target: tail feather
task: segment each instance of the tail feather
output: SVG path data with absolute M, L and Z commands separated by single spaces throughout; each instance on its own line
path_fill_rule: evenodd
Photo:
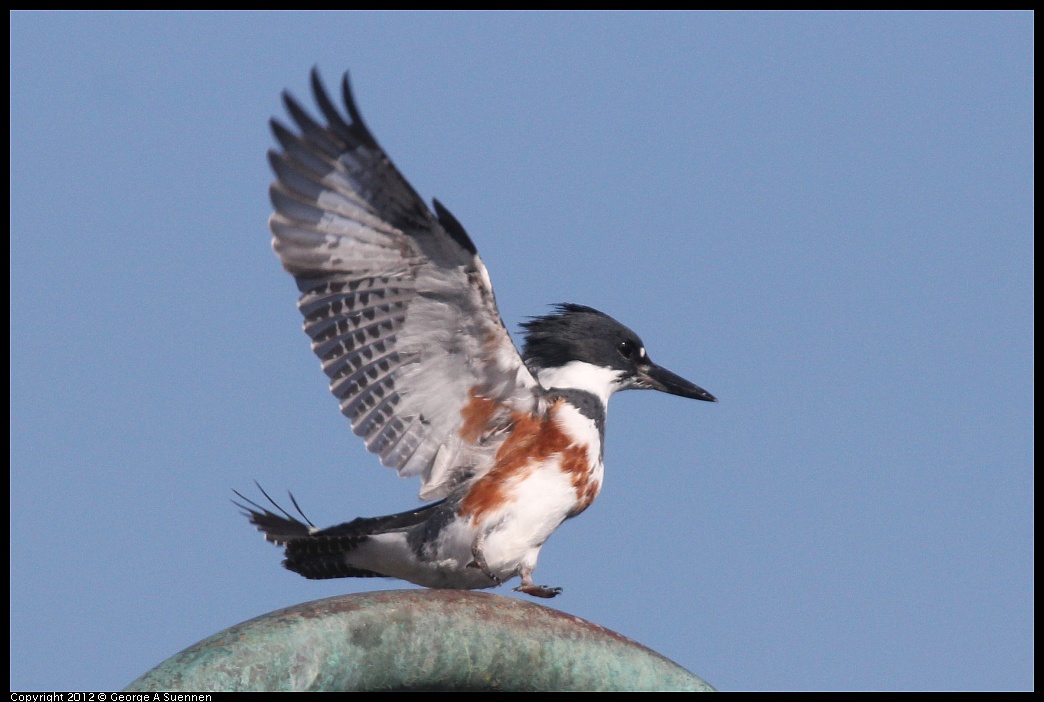
M 354 577 L 389 577 L 377 572 L 351 566 L 346 563 L 342 555 L 318 555 L 294 556 L 287 554 L 287 558 L 283 560 L 282 564 L 286 569 L 296 573 L 308 579 L 330 579 Z
M 263 495 L 283 516 L 277 514 L 246 497 L 234 489 L 234 493 L 244 504 L 233 500 L 233 504 L 240 508 L 245 516 L 263 533 L 266 540 L 277 545 L 283 546 L 297 539 L 306 538 L 316 531 L 315 527 L 301 511 L 291 493 L 291 500 L 304 521 L 299 520 L 291 515 L 272 499 L 264 489 L 256 485 Z
M 345 561 L 344 555 L 352 551 L 372 535 L 403 530 L 421 523 L 426 520 L 442 501 L 414 510 L 380 517 L 360 518 L 325 529 L 318 529 L 304 514 L 291 493 L 290 498 L 301 519 L 296 518 L 281 507 L 258 484 L 258 488 L 280 515 L 254 502 L 237 491 L 233 491 L 243 503 L 232 501 L 269 542 L 284 547 L 286 557 L 283 563 L 284 567 L 309 579 L 324 579 L 350 577 L 387 577 L 380 573 L 352 566 Z

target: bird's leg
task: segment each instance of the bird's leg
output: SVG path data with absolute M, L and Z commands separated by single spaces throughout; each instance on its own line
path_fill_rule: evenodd
M 523 582 L 513 590 L 537 597 L 550 599 L 561 593 L 562 587 L 550 587 L 543 585 L 535 585 L 532 578 L 532 569 L 524 570 L 520 569 L 519 574 Z
M 483 539 L 480 537 L 473 542 L 471 549 L 473 560 L 467 564 L 467 568 L 477 568 L 497 585 L 501 585 L 502 581 L 488 566 L 482 553 L 482 547 Z

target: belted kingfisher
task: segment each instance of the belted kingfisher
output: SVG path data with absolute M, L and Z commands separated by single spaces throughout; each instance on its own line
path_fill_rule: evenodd
M 404 477 L 421 476 L 420 498 L 435 503 L 395 515 L 356 519 L 324 530 L 289 514 L 264 493 L 279 514 L 236 493 L 246 504 L 236 503 L 269 541 L 285 548 L 284 567 L 307 578 L 394 577 L 432 588 L 481 589 L 521 577 L 517 590 L 537 597 L 555 597 L 561 588 L 534 584 L 533 573 L 541 547 L 562 521 L 582 513 L 598 495 L 603 481 L 603 444 L 607 401 L 614 392 L 629 389 L 652 389 L 689 398 L 715 402 L 712 394 L 652 362 L 641 339 L 631 330 L 596 309 L 575 304 L 559 304 L 554 313 L 524 322 L 525 342 L 521 355 L 513 344 L 497 309 L 489 276 L 466 230 L 437 199 L 431 211 L 392 163 L 361 119 L 345 73 L 341 88 L 348 119 L 334 106 L 314 68 L 310 83 L 326 125 L 316 121 L 285 91 L 282 98 L 299 134 L 273 119 L 270 123 L 281 150 L 268 152 L 276 178 L 271 187 L 273 248 L 298 283 L 304 326 L 342 410 L 369 450 Z

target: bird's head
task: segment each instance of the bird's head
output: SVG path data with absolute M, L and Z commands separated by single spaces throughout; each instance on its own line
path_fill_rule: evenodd
M 598 310 L 577 304 L 559 304 L 553 314 L 533 318 L 522 324 L 525 334 L 522 358 L 544 387 L 579 389 L 593 393 L 605 402 L 616 391 L 630 389 L 651 389 L 699 400 L 716 401 L 715 397 L 703 389 L 651 361 L 641 340 L 635 332 Z

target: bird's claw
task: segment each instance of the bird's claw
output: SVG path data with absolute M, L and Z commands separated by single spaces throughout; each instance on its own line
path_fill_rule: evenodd
M 551 587 L 540 585 L 528 584 L 530 585 L 521 585 L 515 588 L 515 591 L 524 593 L 533 596 L 548 599 L 555 597 L 562 592 L 562 587 Z

